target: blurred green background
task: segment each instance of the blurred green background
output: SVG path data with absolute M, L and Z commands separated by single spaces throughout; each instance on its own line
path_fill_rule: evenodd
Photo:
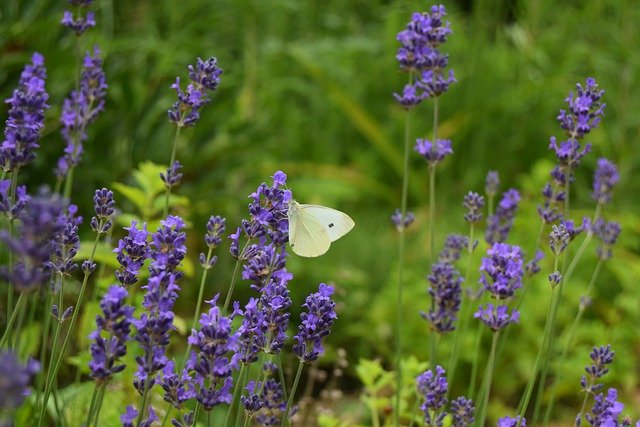
M 314 259 L 290 258 L 294 307 L 322 281 L 336 282 L 341 316 L 329 341 L 329 362 L 338 347 L 347 347 L 347 359 L 382 357 L 387 367 L 392 359 L 398 236 L 388 218 L 400 202 L 403 113 L 391 97 L 406 81 L 395 60 L 397 33 L 404 28 L 413 11 L 427 11 L 432 3 L 420 1 L 345 0 L 180 0 L 145 1 L 97 0 L 94 6 L 98 25 L 81 39 L 83 52 L 96 44 L 102 49 L 109 88 L 105 113 L 90 128 L 83 161 L 76 171 L 73 199 L 89 219 L 93 189 L 119 182 L 132 184 L 132 171 L 145 161 L 167 164 L 175 130 L 165 115 L 176 96 L 170 87 L 176 76 L 187 79 L 186 67 L 198 58 L 216 57 L 224 71 L 221 84 L 196 127 L 183 132 L 178 158 L 184 166 L 184 181 L 176 192 L 190 201 L 178 212 L 190 220 L 190 255 L 196 264 L 208 215 L 225 215 L 231 229 L 246 215 L 247 196 L 278 169 L 286 172 L 297 201 L 332 206 L 350 213 L 357 225 L 353 232 L 334 244 L 327 255 Z M 461 201 L 468 190 L 482 191 L 487 170 L 499 170 L 503 190 L 516 186 L 524 196 L 510 243 L 520 244 L 530 258 L 539 224 L 535 208 L 554 159 L 547 147 L 550 135 L 563 136 L 555 118 L 569 92 L 588 77 L 596 77 L 607 105 L 603 122 L 586 139 L 595 146 L 578 171 L 572 193 L 572 218 L 593 214 L 589 193 L 596 159 L 603 155 L 618 163 L 622 179 L 604 216 L 622 222 L 623 233 L 612 260 L 605 265 L 562 380 L 557 417 L 572 421 L 581 398 L 579 380 L 592 346 L 610 343 L 618 355 L 606 382 L 618 388 L 630 414 L 639 417 L 640 333 L 639 182 L 640 151 L 637 147 L 640 103 L 640 32 L 640 7 L 633 0 L 573 1 L 444 1 L 453 33 L 444 47 L 458 81 L 440 100 L 441 135 L 453 140 L 454 154 L 437 169 L 437 248 L 449 232 L 467 233 Z M 66 1 L 10 0 L 0 6 L 0 96 L 8 98 L 33 50 L 44 54 L 49 75 L 47 83 L 51 106 L 37 162 L 20 175 L 30 186 L 54 182 L 52 168 L 64 148 L 57 125 L 62 100 L 73 87 L 75 37 L 59 25 Z M 546 278 L 552 263 L 547 255 L 541 274 L 531 283 L 522 318 L 497 366 L 490 417 L 513 412 L 538 348 L 549 294 Z M 426 162 L 412 153 L 409 207 L 418 217 L 408 236 L 405 351 L 426 361 L 429 331 L 417 312 L 429 308 L 425 277 L 428 272 Z M 566 290 L 559 321 L 563 327 L 570 322 L 595 265 L 594 242 Z M 431 135 L 432 105 L 426 101 L 414 114 L 412 137 Z M 227 288 L 233 264 L 224 247 L 210 285 L 217 291 Z M 196 292 L 197 271 L 179 299 L 179 310 L 189 320 Z M 464 341 L 462 373 L 453 382 L 454 396 L 465 391 L 472 336 Z M 347 392 L 357 393 L 359 385 L 350 369 L 339 385 Z M 117 193 L 115 198 L 124 212 L 134 212 L 134 206 Z M 443 340 L 443 358 L 450 340 Z M 250 295 L 241 289 L 239 299 Z

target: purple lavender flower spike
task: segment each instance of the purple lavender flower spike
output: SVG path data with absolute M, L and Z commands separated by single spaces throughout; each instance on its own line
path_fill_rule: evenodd
M 540 267 L 539 265 L 540 261 L 544 258 L 544 254 L 541 250 L 537 250 L 536 253 L 532 259 L 526 263 L 524 269 L 525 273 L 529 278 L 540 271 Z
M 513 246 L 502 243 L 495 243 L 491 248 L 487 250 L 487 256 L 482 259 L 480 270 L 482 271 L 480 282 L 486 290 L 490 292 L 494 298 L 501 300 L 512 297 L 515 290 L 522 287 L 523 267 L 522 250 L 517 246 Z
M 405 215 L 403 220 L 401 211 L 398 207 L 391 216 L 391 220 L 394 225 L 399 232 L 405 229 L 415 221 L 415 216 L 412 212 L 408 211 Z
M 452 426 L 457 427 L 465 427 L 473 425 L 475 418 L 474 419 L 475 411 L 475 407 L 473 401 L 464 397 L 459 397 L 451 402 L 450 409 L 452 417 Z
M 290 316 L 289 311 L 292 303 L 287 285 L 288 278 L 282 278 L 279 280 L 272 280 L 261 290 L 260 302 L 264 314 L 268 332 L 263 345 L 263 349 L 266 353 L 271 354 L 280 352 L 284 346 L 287 336 L 286 334 Z
M 57 219 L 60 229 L 54 239 L 54 250 L 49 261 L 46 264 L 55 275 L 56 284 L 64 277 L 68 277 L 78 267 L 78 263 L 73 260 L 79 249 L 80 241 L 78 234 L 78 226 L 82 221 L 82 217 L 75 217 L 77 210 L 77 206 L 73 205 L 69 205 L 66 212 Z
M 500 182 L 499 175 L 497 171 L 490 170 L 486 175 L 485 184 L 485 192 L 488 196 L 492 197 L 496 195 L 498 191 L 498 189 Z
M 208 221 L 206 226 L 207 232 L 205 236 L 205 242 L 209 248 L 214 249 L 222 243 L 222 238 L 226 230 L 226 219 L 219 216 L 211 216 Z
M 174 407 L 180 410 L 184 408 L 184 402 L 195 397 L 195 388 L 191 378 L 185 368 L 180 375 L 175 373 L 175 362 L 171 360 L 167 362 L 162 371 L 162 377 L 159 382 L 164 391 L 163 399 Z
M 174 123 L 179 127 L 189 127 L 194 126 L 199 119 L 202 106 L 211 101 L 207 96 L 207 91 L 212 91 L 216 90 L 219 84 L 222 71 L 217 64 L 217 59 L 213 57 L 205 61 L 198 58 L 195 66 L 189 65 L 189 70 L 190 84 L 187 85 L 186 91 L 183 91 L 180 84 L 180 78 L 176 78 L 176 82 L 170 87 L 176 90 L 178 99 L 168 111 L 169 120 Z
M 31 196 L 27 194 L 26 187 L 23 185 L 16 188 L 15 200 L 12 200 L 12 196 L 9 193 L 11 182 L 10 178 L 5 180 L 0 180 L 0 213 L 7 215 L 8 219 L 12 219 L 16 217 L 20 211 L 24 208 L 25 203 L 29 200 Z
M 473 224 L 479 222 L 482 218 L 482 209 L 484 206 L 484 198 L 477 193 L 473 192 L 469 192 L 464 198 L 463 206 L 467 209 L 467 213 L 464 216 L 465 221 Z
M 40 370 L 40 364 L 35 360 L 29 359 L 24 366 L 11 350 L 5 350 L 0 353 L 0 410 L 5 411 L 13 411 L 19 407 L 30 393 L 30 391 L 28 387 L 32 377 Z
M 461 284 L 463 280 L 460 276 L 458 271 L 450 264 L 442 262 L 438 262 L 433 265 L 431 274 L 427 277 L 430 283 L 429 292 L 431 299 L 431 307 L 428 313 L 421 312 L 420 315 L 429 322 L 431 328 L 439 333 L 444 333 L 449 332 L 455 329 L 455 323 L 460 306 L 462 289 Z
M 62 126 L 61 133 L 66 143 L 63 156 L 59 159 L 55 172 L 56 178 L 61 179 L 66 176 L 70 169 L 74 168 L 80 162 L 83 151 L 83 142 L 87 140 L 86 127 L 95 121 L 100 112 L 104 110 L 106 91 L 108 87 L 106 83 L 106 77 L 102 67 L 102 61 L 98 47 L 96 45 L 92 56 L 88 51 L 83 61 L 79 90 L 75 90 L 64 100 L 60 121 Z
M 582 376 L 581 381 L 581 385 L 584 391 L 589 392 L 598 392 L 603 386 L 603 384 L 595 382 L 609 372 L 607 365 L 611 364 L 613 361 L 615 353 L 611 349 L 611 345 L 595 347 L 590 353 L 590 357 L 593 363 L 589 366 L 585 367 L 585 370 L 588 376 Z
M 112 226 L 112 222 L 111 218 L 115 211 L 115 202 L 113 198 L 113 192 L 105 188 L 95 190 L 93 199 L 94 203 L 94 210 L 96 214 L 91 220 L 90 222 L 92 230 L 100 234 L 108 233 Z
M 260 382 L 250 381 L 245 389 L 250 393 L 240 397 L 246 412 L 249 416 L 254 418 L 259 425 L 266 426 L 280 425 L 282 416 L 286 408 L 286 403 L 282 388 L 278 382 L 271 377 L 264 382 Z
M 575 138 L 580 138 L 588 133 L 599 124 L 601 118 L 604 114 L 604 109 L 605 105 L 599 102 L 605 91 L 599 90 L 595 79 L 591 78 L 587 78 L 584 88 L 579 82 L 576 86 L 577 93 L 570 93 L 565 100 L 569 106 L 567 110 L 562 109 L 557 117 L 562 128 L 570 135 Z
M 258 360 L 260 349 L 264 348 L 266 340 L 265 336 L 268 330 L 268 325 L 265 318 L 265 314 L 259 305 L 259 300 L 255 298 L 250 298 L 245 307 L 244 312 L 243 321 L 241 325 L 238 329 L 238 337 L 239 345 L 237 353 L 241 362 L 248 365 Z
M 523 417 L 518 416 L 514 417 L 505 416 L 505 417 L 498 419 L 497 423 L 497 427 L 526 427 L 526 419 Z
M 231 332 L 231 324 L 232 318 L 241 313 L 236 304 L 232 313 L 228 316 L 222 316 L 220 308 L 216 305 L 218 294 L 211 300 L 206 302 L 212 305 L 208 313 L 202 313 L 199 321 L 201 330 L 193 330 L 188 341 L 198 352 L 187 364 L 187 368 L 195 371 L 196 398 L 207 412 L 220 403 L 231 403 L 231 393 L 233 382 L 231 375 L 237 361 L 235 354 L 238 347 L 237 335 Z
M 611 248 L 616 242 L 621 230 L 620 224 L 614 221 L 607 222 L 602 219 L 598 219 L 593 225 L 593 232 L 601 240 L 601 245 L 596 250 L 598 257 L 603 260 L 611 259 L 612 252 Z
M 61 23 L 64 27 L 70 28 L 78 37 L 88 29 L 96 25 L 94 13 L 86 10 L 91 4 L 93 0 L 69 0 L 69 2 L 77 11 L 77 18 L 72 11 L 65 11 Z
M 130 405 L 126 407 L 126 414 L 122 414 L 120 418 L 123 427 L 133 427 L 136 425 L 136 421 L 138 414 L 138 410 Z M 139 427 L 150 427 L 153 423 L 159 419 L 156 414 L 152 406 L 148 406 L 149 417 L 145 420 L 142 421 L 139 425 Z
M 448 383 L 445 374 L 445 370 L 440 366 L 436 366 L 435 374 L 430 370 L 426 371 L 418 376 L 416 379 L 418 391 L 424 400 L 421 408 L 424 414 L 425 424 L 431 426 L 442 426 L 444 418 L 447 414 L 443 409 L 447 403 Z
M 117 247 L 112 251 L 117 253 L 116 257 L 122 268 L 115 271 L 115 276 L 118 282 L 125 286 L 130 286 L 138 282 L 137 276 L 145 260 L 149 257 L 150 251 L 149 246 L 147 241 L 149 234 L 146 229 L 146 222 L 139 231 L 137 227 L 136 221 L 132 221 L 131 226 L 124 229 L 128 231 L 128 235 L 119 241 Z
M 416 142 L 415 150 L 428 161 L 430 166 L 434 166 L 443 161 L 445 158 L 453 153 L 451 140 L 439 139 L 436 140 L 435 144 L 429 140 L 418 138 Z
M 440 253 L 438 257 L 438 262 L 452 264 L 460 258 L 462 250 L 467 248 L 469 243 L 467 238 L 469 237 L 458 234 L 449 234 L 446 238 L 444 246 Z
M 311 363 L 318 359 L 324 352 L 324 348 L 322 344 L 322 339 L 330 333 L 330 329 L 338 315 L 335 312 L 335 302 L 330 298 L 334 292 L 334 287 L 320 283 L 318 292 L 312 294 L 307 297 L 303 306 L 308 311 L 301 314 L 301 323 L 298 329 L 298 333 L 294 337 L 293 353 L 304 363 Z
M 630 420 L 628 419 L 619 420 L 619 416 L 625 407 L 622 403 L 617 401 L 617 390 L 614 388 L 609 388 L 605 397 L 602 393 L 594 396 L 594 404 L 591 410 L 591 414 L 586 414 L 585 417 L 592 426 L 611 427 L 626 426 L 630 425 Z
M 123 287 L 115 285 L 110 287 L 102 299 L 100 305 L 103 314 L 96 316 L 97 329 L 89 335 L 93 341 L 91 348 L 92 360 L 88 363 L 91 371 L 91 377 L 98 381 L 108 381 L 112 376 L 125 368 L 125 364 L 117 364 L 120 358 L 126 354 L 126 343 L 129 339 L 134 308 L 124 304 L 128 293 Z M 103 336 L 103 331 L 107 337 Z
M 567 246 L 570 240 L 570 234 L 567 229 L 565 224 L 561 223 L 560 225 L 553 225 L 552 230 L 549 234 L 549 244 L 551 249 L 555 256 L 559 256 L 563 252 Z
M 496 210 L 496 213 L 487 219 L 487 228 L 485 234 L 485 239 L 488 243 L 492 244 L 497 242 L 501 243 L 506 240 L 514 222 L 520 199 L 520 195 L 518 191 L 514 189 L 510 189 L 505 192 Z
M 495 306 L 491 303 L 487 303 L 486 306 L 480 306 L 478 310 L 474 315 L 474 317 L 479 319 L 494 332 L 496 332 L 504 328 L 511 323 L 519 323 L 519 312 L 514 309 L 510 314 L 508 311 L 508 307 L 504 305 Z
M 25 66 L 20 78 L 19 86 L 5 102 L 9 105 L 8 117 L 5 124 L 4 139 L 0 148 L 0 165 L 5 172 L 16 171 L 33 161 L 36 156 L 35 150 L 39 147 L 38 141 L 40 137 L 40 132 L 44 125 L 44 111 L 50 107 L 47 103 L 48 95 L 45 90 L 46 70 L 44 66 L 44 57 L 37 52 L 32 55 L 32 63 Z
M 57 243 L 64 227 L 65 212 L 62 199 L 45 193 L 29 198 L 18 215 L 19 222 L 18 234 L 15 238 L 6 230 L 0 230 L 0 241 L 5 243 L 14 255 L 14 265 L 10 268 L 4 265 L 0 270 L 0 275 L 10 282 L 20 292 L 27 292 L 35 290 L 42 284 L 48 283 L 51 274 L 50 263 L 51 257 L 58 247 Z M 61 267 L 66 267 L 67 258 Z
M 598 159 L 596 170 L 594 175 L 593 190 L 591 196 L 594 201 L 599 204 L 602 205 L 609 203 L 612 198 L 612 189 L 618 182 L 620 177 L 616 165 L 612 162 L 605 158 Z
M 165 186 L 171 188 L 179 184 L 183 176 L 181 172 L 182 166 L 179 161 L 174 161 L 172 165 L 164 173 L 160 173 L 160 179 L 164 182 Z

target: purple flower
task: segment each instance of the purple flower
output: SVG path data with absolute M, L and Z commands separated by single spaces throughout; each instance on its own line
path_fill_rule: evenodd
M 594 175 L 593 190 L 591 196 L 594 201 L 599 204 L 606 204 L 610 202 L 612 198 L 612 194 L 611 194 L 613 187 L 619 182 L 619 175 L 618 170 L 615 164 L 605 158 L 598 159 L 596 170 Z
M 60 216 L 57 220 L 59 224 L 60 229 L 54 238 L 54 249 L 49 262 L 47 262 L 48 267 L 52 270 L 56 277 L 56 282 L 60 281 L 63 277 L 68 276 L 78 267 L 78 263 L 73 260 L 79 249 L 80 241 L 78 234 L 78 226 L 82 221 L 82 217 L 75 217 L 77 210 L 77 206 L 73 205 L 69 205 L 65 214 Z
M 8 411 L 12 411 L 19 407 L 30 393 L 28 387 L 33 375 L 37 373 L 40 369 L 40 365 L 36 360 L 30 359 L 26 362 L 26 365 L 22 365 L 15 354 L 10 350 L 5 350 L 0 353 L 0 410 Z
M 162 371 L 162 376 L 159 382 L 164 391 L 163 399 L 174 407 L 180 410 L 183 409 L 184 402 L 196 396 L 195 388 L 189 375 L 186 369 L 179 375 L 175 373 L 175 361 L 169 360 Z
M 298 328 L 298 333 L 294 337 L 293 353 L 304 363 L 310 363 L 315 361 L 325 352 L 322 343 L 322 338 L 327 336 L 330 332 L 330 329 L 337 316 L 335 312 L 335 302 L 330 298 L 334 292 L 334 287 L 320 283 L 318 292 L 312 294 L 307 297 L 303 306 L 308 311 L 301 314 L 301 323 Z
M 142 229 L 137 229 L 136 221 L 132 221 L 131 226 L 123 228 L 128 231 L 128 235 L 118 241 L 118 246 L 112 251 L 117 253 L 116 257 L 122 268 L 115 271 L 115 276 L 118 282 L 125 286 L 130 286 L 134 284 L 138 281 L 137 275 L 142 267 L 144 262 L 148 257 L 150 253 L 147 240 L 149 235 L 146 229 L 146 223 L 142 225 Z
M 71 29 L 78 37 L 89 28 L 93 27 L 96 25 L 94 13 L 86 10 L 91 4 L 93 0 L 69 0 L 69 3 L 77 10 L 77 19 L 71 11 L 65 11 L 61 23 L 64 26 Z
M 160 173 L 160 178 L 164 183 L 166 187 L 171 188 L 179 184 L 183 176 L 181 172 L 182 166 L 179 161 L 174 161 L 172 165 L 164 173 Z
M 185 225 L 182 219 L 177 216 L 168 216 L 166 219 L 161 221 L 161 225 L 156 232 L 152 234 L 150 247 L 151 251 L 150 257 L 152 260 L 150 267 L 151 273 L 167 272 L 171 272 L 175 274 L 176 278 L 182 277 L 182 273 L 176 270 L 186 254 L 186 234 L 183 230 Z
M 284 393 L 280 384 L 271 377 L 264 382 L 249 381 L 246 389 L 250 394 L 241 396 L 241 400 L 249 416 L 254 416 L 257 423 L 264 426 L 280 425 L 282 416 L 284 413 L 287 404 L 284 398 Z
M 218 67 L 216 58 L 213 57 L 205 61 L 197 57 L 196 66 L 188 65 L 189 75 L 191 83 L 187 86 L 186 91 L 183 91 L 180 85 L 180 79 L 178 76 L 175 83 L 170 87 L 176 90 L 178 99 L 168 111 L 169 119 L 179 127 L 189 127 L 194 126 L 199 119 L 202 106 L 211 101 L 207 96 L 207 91 L 212 91 L 216 90 L 222 73 L 222 69 Z
M 460 308 L 462 290 L 461 285 L 463 280 L 456 269 L 451 264 L 443 262 L 438 262 L 433 265 L 431 274 L 428 277 L 430 284 L 428 291 L 431 297 L 431 306 L 428 313 L 420 312 L 421 316 L 428 321 L 432 329 L 440 333 L 448 332 L 456 329 L 454 324 L 457 319 L 457 313 Z
M 610 259 L 612 254 L 611 248 L 616 242 L 621 230 L 620 224 L 614 221 L 608 222 L 602 219 L 598 219 L 593 225 L 593 232 L 601 240 L 601 245 L 597 249 L 597 254 L 600 259 L 605 260 Z
M 447 403 L 448 383 L 445 374 L 445 370 L 440 366 L 436 366 L 435 372 L 428 370 L 418 376 L 416 379 L 418 391 L 424 400 L 421 408 L 424 414 L 424 418 L 426 425 L 433 426 L 442 426 L 444 418 L 447 413 L 445 412 L 438 413 Z
M 622 403 L 617 401 L 617 390 L 614 388 L 609 388 L 605 397 L 602 393 L 594 396 L 594 404 L 591 410 L 591 414 L 586 414 L 585 417 L 592 426 L 611 427 L 621 426 L 630 424 L 629 420 L 620 422 L 618 418 L 625 406 Z
M 241 278 L 252 281 L 251 288 L 257 291 L 261 290 L 276 271 L 286 271 L 286 252 L 283 245 L 279 247 L 273 244 L 265 246 L 257 246 L 257 253 L 244 264 Z
M 479 306 L 478 312 L 474 313 L 474 317 L 479 319 L 493 331 L 496 332 L 504 328 L 511 323 L 519 323 L 519 312 L 514 309 L 510 314 L 508 311 L 508 307 L 504 305 L 495 306 L 489 302 L 485 307 Z
M 120 419 L 123 427 L 135 427 L 138 414 L 138 410 L 132 406 L 128 404 L 125 414 L 121 415 Z M 153 423 L 159 419 L 155 413 L 153 407 L 149 405 L 148 407 L 149 417 L 145 420 L 140 423 L 139 427 L 150 427 Z
M 467 213 L 464 216 L 465 221 L 473 224 L 479 222 L 482 218 L 482 209 L 484 206 L 484 198 L 477 193 L 473 192 L 469 192 L 464 198 L 463 206 L 467 209 Z
M 231 403 L 231 391 L 233 386 L 232 371 L 236 363 L 235 357 L 230 357 L 237 349 L 237 336 L 231 332 L 232 318 L 241 313 L 235 303 L 233 312 L 228 316 L 222 316 L 219 308 L 216 304 L 218 294 L 211 300 L 207 302 L 212 306 L 208 313 L 202 313 L 199 322 L 201 326 L 199 330 L 193 330 L 188 341 L 198 351 L 197 355 L 193 352 L 191 358 L 187 364 L 187 368 L 195 371 L 196 398 L 207 412 L 219 403 Z
M 509 189 L 508 191 L 504 192 L 495 214 L 487 218 L 487 228 L 485 234 L 485 240 L 490 244 L 498 242 L 504 242 L 507 238 L 510 231 L 513 225 L 517 211 L 520 199 L 520 195 L 518 191 L 514 189 Z
M 537 250 L 533 258 L 525 264 L 524 270 L 527 276 L 530 277 L 539 272 L 540 270 L 539 262 L 544 258 L 544 254 L 541 250 Z
M 16 217 L 25 204 L 30 198 L 26 190 L 26 186 L 22 185 L 17 187 L 15 196 L 9 193 L 11 184 L 10 178 L 5 180 L 0 180 L 0 212 L 6 215 L 10 220 Z
M 486 175 L 485 184 L 485 193 L 490 197 L 494 197 L 497 193 L 500 182 L 499 175 L 497 171 L 490 170 Z
M 109 288 L 100 303 L 103 315 L 96 315 L 97 330 L 91 333 L 90 338 L 95 341 L 91 344 L 92 360 L 88 363 L 91 371 L 91 377 L 99 381 L 109 380 L 112 375 L 121 371 L 125 368 L 124 364 L 115 365 L 126 353 L 126 342 L 129 338 L 134 308 L 125 304 L 128 293 L 123 287 L 115 285 Z M 105 331 L 106 337 L 101 333 Z
M 241 362 L 248 365 L 258 360 L 258 354 L 261 348 L 263 348 L 266 340 L 265 335 L 268 329 L 267 323 L 265 319 L 265 314 L 259 305 L 259 300 L 255 298 L 250 298 L 245 307 L 243 315 L 243 320 L 241 325 L 238 329 L 238 337 L 239 345 L 237 353 Z
M 34 160 L 36 156 L 35 151 L 39 146 L 38 142 L 40 135 L 40 131 L 44 126 L 44 110 L 50 107 L 47 103 L 48 95 L 45 90 L 46 70 L 44 66 L 44 57 L 37 52 L 32 55 L 32 63 L 25 66 L 19 81 L 19 86 L 5 102 L 10 105 L 4 134 L 5 138 L 0 147 L 0 165 L 5 172 L 16 171 Z
M 522 287 L 523 267 L 523 262 L 521 249 L 517 246 L 513 246 L 502 243 L 496 243 L 486 251 L 488 256 L 482 259 L 480 270 L 482 274 L 480 278 L 480 282 L 486 290 L 490 292 L 494 298 L 501 300 L 512 297 L 515 290 Z
M 115 202 L 113 198 L 113 192 L 105 188 L 95 190 L 93 199 L 94 203 L 94 210 L 96 214 L 91 220 L 91 226 L 92 230 L 100 234 L 108 233 L 112 226 L 111 216 L 115 213 Z
M 567 110 L 561 109 L 557 118 L 561 126 L 571 137 L 576 138 L 582 137 L 588 133 L 599 124 L 605 105 L 599 101 L 604 93 L 604 90 L 598 90 L 598 86 L 594 78 L 586 78 L 585 87 L 578 83 L 577 86 L 577 93 L 570 93 L 565 100 L 569 106 Z
M 418 138 L 416 142 L 415 150 L 428 161 L 430 166 L 435 166 L 443 160 L 449 155 L 453 153 L 450 140 L 441 139 L 437 139 L 435 144 L 429 140 Z
M 560 225 L 553 225 L 552 230 L 549 234 L 549 244 L 551 249 L 555 256 L 559 256 L 564 250 L 568 244 L 570 240 L 570 234 L 567 229 L 565 224 L 561 223 Z
M 593 363 L 585 368 L 587 375 L 583 375 L 580 382 L 583 390 L 590 393 L 596 392 L 604 386 L 602 383 L 596 383 L 597 380 L 609 372 L 607 365 L 611 364 L 613 361 L 615 353 L 611 349 L 611 345 L 595 347 L 594 348 L 589 355 Z
M 464 427 L 469 426 L 473 424 L 475 420 L 474 416 L 475 414 L 475 407 L 473 401 L 464 397 L 459 397 L 451 402 L 450 409 L 452 417 L 452 427 Z
M 102 61 L 98 47 L 94 47 L 93 57 L 88 51 L 83 61 L 79 90 L 74 90 L 64 101 L 60 121 L 62 125 L 61 134 L 66 143 L 63 156 L 59 159 L 55 172 L 56 178 L 61 179 L 80 162 L 83 151 L 83 142 L 87 140 L 86 127 L 95 121 L 99 113 L 104 110 L 106 92 L 107 88 L 105 73 L 102 68 Z
M 289 311 L 292 303 L 287 285 L 288 278 L 282 278 L 278 279 L 273 279 L 261 290 L 260 302 L 268 332 L 265 337 L 262 349 L 268 354 L 277 353 L 281 351 L 287 338 L 286 334 L 290 316 Z
M 438 257 L 438 262 L 452 264 L 460 258 L 462 250 L 468 248 L 468 237 L 458 234 L 449 234 L 446 238 L 444 246 L 440 253 Z
M 396 100 L 401 106 L 407 110 L 411 109 L 420 103 L 421 101 L 427 97 L 426 93 L 422 91 L 419 93 L 416 85 L 408 84 L 403 87 L 402 95 L 395 93 L 393 95 Z
M 519 416 L 513 417 L 506 416 L 497 420 L 497 427 L 526 427 L 526 419 Z
M 35 290 L 41 284 L 48 283 L 51 273 L 49 262 L 57 247 L 56 243 L 63 229 L 65 213 L 61 198 L 44 193 L 27 200 L 17 217 L 20 222 L 17 237 L 13 237 L 7 230 L 0 230 L 0 241 L 4 242 L 13 253 L 14 265 L 9 268 L 4 265 L 0 271 L 0 275 L 9 281 L 18 291 L 23 292 Z
M 401 210 L 398 207 L 391 216 L 391 222 L 395 225 L 397 230 L 400 232 L 405 229 L 415 221 L 415 215 L 411 212 L 406 212 L 403 219 Z
M 211 216 L 208 221 L 206 226 L 207 232 L 205 238 L 206 243 L 209 248 L 214 248 L 221 244 L 224 233 L 226 229 L 226 219 L 219 216 Z

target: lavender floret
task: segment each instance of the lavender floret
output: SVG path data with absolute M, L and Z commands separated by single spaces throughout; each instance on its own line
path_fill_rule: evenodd
M 442 426 L 444 418 L 447 414 L 443 409 L 447 403 L 448 383 L 446 378 L 444 369 L 440 366 L 436 366 L 435 373 L 430 370 L 424 372 L 416 378 L 418 391 L 424 400 L 421 408 L 424 414 L 424 420 L 426 425 L 433 426 Z
M 618 170 L 615 164 L 605 158 L 598 159 L 596 170 L 594 175 L 593 190 L 591 197 L 597 204 L 602 205 L 609 203 L 612 198 L 612 189 L 618 182 L 620 177 L 619 176 Z
M 303 306 L 308 311 L 301 314 L 301 323 L 299 326 L 297 335 L 294 336 L 293 352 L 303 363 L 311 363 L 318 359 L 324 352 L 324 348 L 322 344 L 322 339 L 330 333 L 330 329 L 338 315 L 335 312 L 335 302 L 330 298 L 334 292 L 334 288 L 321 282 L 318 292 L 312 294 L 307 297 Z
M 40 364 L 35 360 L 29 359 L 24 366 L 18 359 L 16 354 L 9 350 L 5 350 L 0 353 L 0 410 L 12 411 L 19 407 L 30 393 L 28 386 L 32 378 L 40 369 Z

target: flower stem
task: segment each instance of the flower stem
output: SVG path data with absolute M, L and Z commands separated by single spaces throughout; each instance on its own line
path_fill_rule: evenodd
M 300 360 L 298 367 L 292 388 L 282 420 L 281 427 L 284 427 L 287 423 L 293 402 L 295 394 L 302 372 L 304 364 Z
M 171 156 L 169 164 L 169 169 L 171 168 L 176 158 L 177 148 L 179 141 L 181 126 L 177 126 L 175 134 L 173 147 L 172 149 Z M 163 217 L 166 217 L 168 214 L 170 194 L 171 194 L 171 186 L 166 184 L 165 200 L 165 204 L 164 208 Z
M 492 378 L 495 366 L 497 344 L 500 333 L 500 330 L 493 333 L 492 341 L 491 350 L 487 364 L 487 368 L 484 380 L 483 381 L 484 385 L 483 392 L 483 402 L 481 406 L 480 413 L 478 419 L 479 421 L 478 426 L 484 426 L 485 424 L 486 415 L 489 399 L 490 392 L 491 388 Z
M 147 377 L 141 398 L 138 415 L 136 422 L 136 427 L 140 427 L 142 420 L 144 417 L 145 410 L 147 402 L 149 392 L 150 388 L 150 385 L 152 378 Z
M 4 347 L 8 339 L 14 323 L 18 316 L 18 313 L 23 310 L 28 298 L 28 294 L 23 292 L 24 293 L 20 293 L 18 300 L 10 318 L 7 323 L 5 331 L 0 342 L 0 349 Z
M 469 399 L 473 399 L 477 378 L 480 359 L 482 336 L 484 330 L 482 322 L 478 322 L 478 326 L 476 331 L 474 343 L 473 357 L 472 368 L 469 382 L 468 387 L 467 395 Z
M 245 386 L 247 380 L 249 376 L 249 367 L 247 367 L 245 371 L 245 376 L 239 376 L 239 381 L 234 392 L 234 399 L 232 402 L 237 404 L 236 418 L 235 423 L 236 427 L 240 424 L 242 417 L 242 405 L 239 400 L 241 391 Z
M 227 412 L 224 425 L 226 426 L 230 425 L 230 417 L 233 410 L 234 405 L 238 398 L 241 391 L 240 383 L 244 374 L 246 367 L 246 365 L 242 362 L 238 377 L 233 396 L 230 404 L 227 410 Z
M 93 418 L 93 414 L 95 411 L 96 403 L 98 399 L 98 396 L 100 392 L 100 387 L 96 381 L 94 388 L 91 399 L 89 408 L 87 412 L 87 416 L 86 421 L 85 423 L 86 427 L 90 427 Z
M 246 249 L 249 244 L 250 240 L 248 239 L 239 254 L 239 256 L 234 267 L 231 283 L 226 296 L 224 306 L 223 304 L 222 312 L 225 313 L 229 306 L 235 285 L 237 281 L 239 269 L 241 264 L 241 260 L 243 257 Z

